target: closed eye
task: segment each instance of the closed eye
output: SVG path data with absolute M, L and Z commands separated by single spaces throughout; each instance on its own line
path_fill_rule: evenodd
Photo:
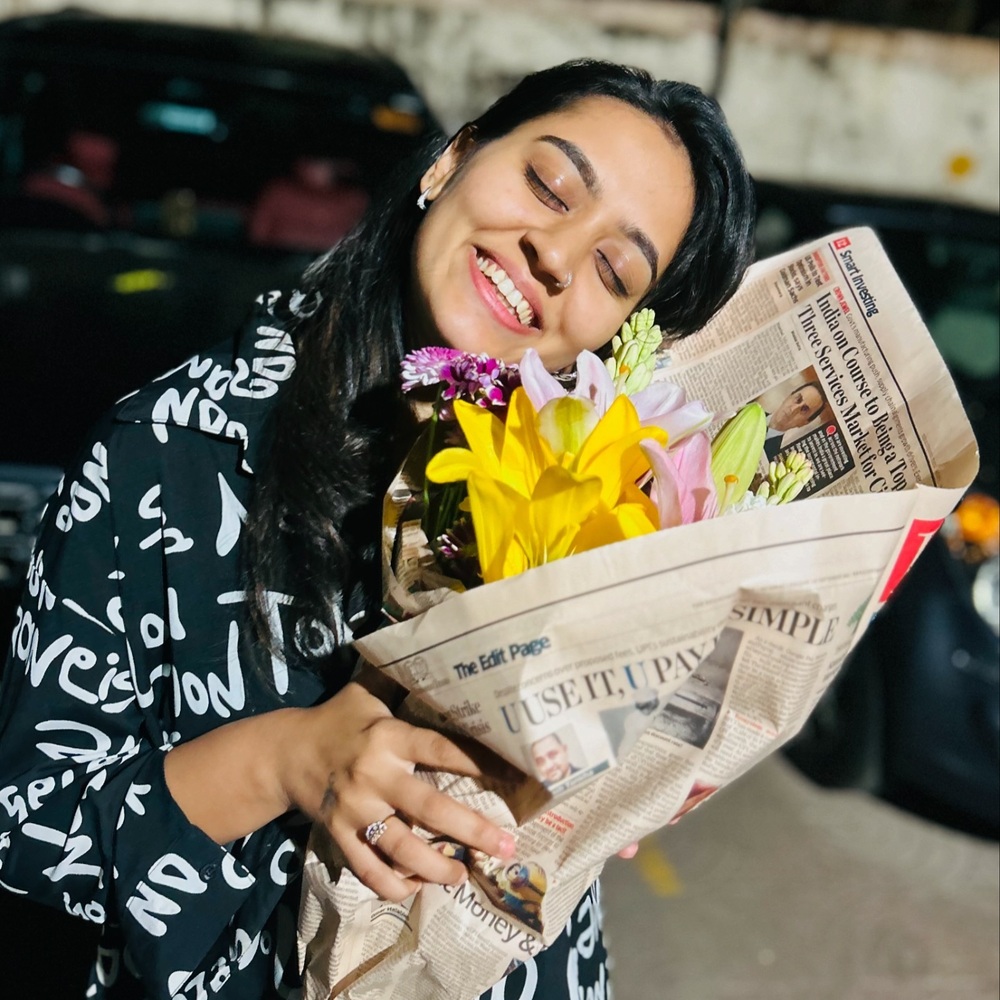
M 605 282 L 610 285 L 610 290 L 618 297 L 629 298 L 629 292 L 627 288 L 616 272 L 605 254 L 599 251 L 597 255 L 597 265 L 600 273 Z
M 550 187 L 546 184 L 532 166 L 528 164 L 525 169 L 525 178 L 530 188 L 539 200 L 554 210 L 561 211 L 568 211 L 568 205 L 552 191 Z

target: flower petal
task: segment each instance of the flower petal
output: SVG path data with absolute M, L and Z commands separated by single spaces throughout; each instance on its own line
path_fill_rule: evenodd
M 604 512 L 589 519 L 582 527 L 574 540 L 572 553 L 583 552 L 630 538 L 653 533 L 656 529 L 656 525 L 649 517 L 645 507 L 638 504 L 621 504 L 611 510 Z
M 481 571 L 485 582 L 492 582 L 503 577 L 503 566 L 518 522 L 526 517 L 527 500 L 502 482 L 477 471 L 470 474 L 468 481 L 469 501 Z
M 577 456 L 577 469 L 584 470 L 600 452 L 621 441 L 639 427 L 639 421 L 634 407 L 629 398 L 623 395 L 617 397 L 587 439 Z
M 499 476 L 500 468 L 500 457 L 502 452 L 505 429 L 504 422 L 490 411 L 462 400 L 456 400 L 454 404 L 454 412 L 464 434 L 470 450 L 477 456 L 486 472 Z
M 700 400 L 695 400 L 687 403 L 678 409 L 654 421 L 656 425 L 667 431 L 672 447 L 690 435 L 706 428 L 714 418 L 714 413 L 708 410 Z
M 483 470 L 483 464 L 470 449 L 454 447 L 443 449 L 432 457 L 428 463 L 425 471 L 426 479 L 438 484 L 465 481 L 473 472 Z
M 718 502 L 711 466 L 711 441 L 706 431 L 699 431 L 684 439 L 676 448 L 671 448 L 671 455 L 680 476 L 685 483 L 694 501 L 694 513 L 692 519 L 696 521 L 713 517 L 717 514 Z
M 579 454 L 587 439 L 597 426 L 600 418 L 594 406 L 589 400 L 572 396 L 564 396 L 548 402 L 538 414 L 538 425 L 542 435 L 555 453 Z
M 571 395 L 588 400 L 593 403 L 599 416 L 603 416 L 610 407 L 616 396 L 615 384 L 604 364 L 593 352 L 583 351 L 576 358 L 577 383 Z
M 718 509 L 711 467 L 711 445 L 706 432 L 700 432 L 686 440 L 675 449 L 668 450 L 651 442 L 644 442 L 642 446 L 654 474 L 654 482 L 651 495 L 657 506 L 661 529 L 713 517 Z
M 659 427 L 641 427 L 633 405 L 627 396 L 621 395 L 614 402 L 587 440 L 572 464 L 573 471 L 582 476 L 596 475 L 602 482 L 602 500 L 609 509 L 619 502 L 624 485 L 635 482 L 648 472 L 649 466 L 641 450 L 637 447 L 640 440 L 650 438 L 666 443 L 666 434 Z
M 558 461 L 539 430 L 539 417 L 524 389 L 515 389 L 511 397 L 500 456 L 500 463 L 495 474 L 527 497 L 531 495 L 539 478 L 544 470 Z
M 594 478 L 579 478 L 563 468 L 556 466 L 545 471 L 539 481 L 530 504 L 530 521 L 536 547 L 535 565 L 553 561 L 568 555 L 580 524 L 593 514 L 600 501 L 601 482 Z
M 525 351 L 518 365 L 522 385 L 536 411 L 539 411 L 551 400 L 567 394 L 565 389 L 545 368 L 537 352 L 530 348 Z
M 651 496 L 657 506 L 659 517 L 659 528 L 664 529 L 685 523 L 684 512 L 684 499 L 682 485 L 675 463 L 664 447 L 657 442 L 644 442 L 641 446 L 649 461 L 654 477 Z
M 651 384 L 631 398 L 642 424 L 659 426 L 668 432 L 672 448 L 688 435 L 708 426 L 714 418 L 714 414 L 708 410 L 700 400 L 687 401 L 685 391 L 671 382 L 659 381 Z
M 659 380 L 652 383 L 631 397 L 640 419 L 645 421 L 668 413 L 686 404 L 686 393 L 681 387 L 669 381 Z

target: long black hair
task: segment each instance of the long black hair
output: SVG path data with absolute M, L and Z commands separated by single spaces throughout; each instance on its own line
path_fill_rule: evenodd
M 380 598 L 379 534 L 382 495 L 402 458 L 413 430 L 397 390 L 399 366 L 408 345 L 404 321 L 414 239 L 423 214 L 417 206 L 420 179 L 448 144 L 438 135 L 395 172 L 355 231 L 305 272 L 302 292 L 319 307 L 295 321 L 296 369 L 273 414 L 267 460 L 259 473 L 246 523 L 245 560 L 252 621 L 259 637 L 269 645 L 276 641 L 268 622 L 268 590 L 292 592 L 301 619 L 314 622 L 318 660 L 342 637 L 341 612 L 348 595 L 358 595 L 371 624 Z M 587 97 L 613 97 L 648 114 L 687 148 L 696 185 L 693 218 L 673 259 L 642 304 L 655 308 L 659 324 L 673 338 L 697 331 L 731 297 L 752 257 L 753 189 L 741 155 L 717 103 L 691 84 L 656 80 L 642 70 L 594 60 L 578 60 L 529 75 L 469 125 L 476 150 L 530 120 L 566 108 Z

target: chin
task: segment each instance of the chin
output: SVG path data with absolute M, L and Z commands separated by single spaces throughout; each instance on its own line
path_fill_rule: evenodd
M 518 362 L 529 345 L 516 342 L 516 335 L 509 334 L 505 336 L 502 332 L 490 330 L 485 335 L 477 332 L 474 324 L 470 322 L 452 331 L 440 331 L 439 336 L 441 344 L 472 354 L 484 354 L 513 365 Z

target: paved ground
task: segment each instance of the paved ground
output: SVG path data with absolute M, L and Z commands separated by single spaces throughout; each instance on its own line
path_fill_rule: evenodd
M 610 862 L 603 880 L 608 935 L 614 959 L 614 1000 L 996 1000 L 1000 994 L 998 943 L 1000 936 L 1000 850 L 996 842 L 978 840 L 926 822 L 859 793 L 822 790 L 808 782 L 781 757 L 774 756 L 673 826 L 644 841 L 637 860 Z

